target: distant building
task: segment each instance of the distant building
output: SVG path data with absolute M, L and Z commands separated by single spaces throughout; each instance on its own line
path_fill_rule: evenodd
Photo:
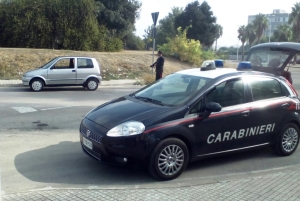
M 274 9 L 272 14 L 265 14 L 268 19 L 269 23 L 269 25 L 268 29 L 265 30 L 264 35 L 268 37 L 273 35 L 273 33 L 277 26 L 283 24 L 288 24 L 289 17 L 289 13 L 286 12 L 286 11 L 278 9 Z M 249 15 L 248 18 L 248 24 L 252 23 L 254 20 L 256 15 Z

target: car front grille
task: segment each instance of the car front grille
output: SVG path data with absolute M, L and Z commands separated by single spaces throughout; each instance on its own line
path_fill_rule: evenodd
M 80 126 L 80 130 L 81 134 L 82 134 L 87 138 L 92 140 L 100 144 L 102 143 L 102 139 L 103 137 L 95 132 L 92 131 L 87 129 L 82 123 Z M 89 135 L 88 133 L 89 130 Z

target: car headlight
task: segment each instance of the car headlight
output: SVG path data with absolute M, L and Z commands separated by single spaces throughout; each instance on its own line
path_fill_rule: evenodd
M 107 132 L 107 136 L 113 137 L 117 137 L 128 136 L 141 134 L 145 129 L 145 127 L 143 123 L 135 121 L 130 121 L 119 125 L 113 128 Z
M 23 74 L 23 77 L 26 77 L 26 74 Z

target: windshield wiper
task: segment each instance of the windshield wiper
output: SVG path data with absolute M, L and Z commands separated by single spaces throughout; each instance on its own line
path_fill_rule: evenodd
M 164 105 L 162 102 L 154 99 L 152 99 L 148 97 L 136 96 L 132 96 L 135 97 L 137 99 L 138 99 L 142 100 L 146 102 L 150 102 L 158 105 Z

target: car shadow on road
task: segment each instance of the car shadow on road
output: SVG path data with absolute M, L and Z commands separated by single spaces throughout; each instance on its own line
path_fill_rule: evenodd
M 20 154 L 15 157 L 15 166 L 19 173 L 28 179 L 33 181 L 47 183 L 54 183 L 65 184 L 101 186 L 104 185 L 137 184 L 152 182 L 154 181 L 147 173 L 147 171 L 143 169 L 135 167 L 114 167 L 100 164 L 97 160 L 95 160 L 84 153 L 79 142 L 73 142 L 65 141 L 44 148 L 30 151 Z
M 43 148 L 22 153 L 15 157 L 15 166 L 19 173 L 28 179 L 35 182 L 85 186 L 112 187 L 128 185 L 138 186 L 145 186 L 158 184 L 157 181 L 150 176 L 145 168 L 139 168 L 135 166 L 115 167 L 101 164 L 84 153 L 79 142 L 73 142 L 66 141 Z M 207 159 L 189 164 L 182 176 L 175 180 L 164 183 L 169 185 L 172 184 L 176 185 L 180 180 L 230 174 L 237 173 L 246 173 L 252 171 L 262 170 L 290 165 L 299 164 L 298 153 L 288 157 L 279 157 L 274 154 L 270 148 L 262 148 L 262 149 L 245 152 Z

